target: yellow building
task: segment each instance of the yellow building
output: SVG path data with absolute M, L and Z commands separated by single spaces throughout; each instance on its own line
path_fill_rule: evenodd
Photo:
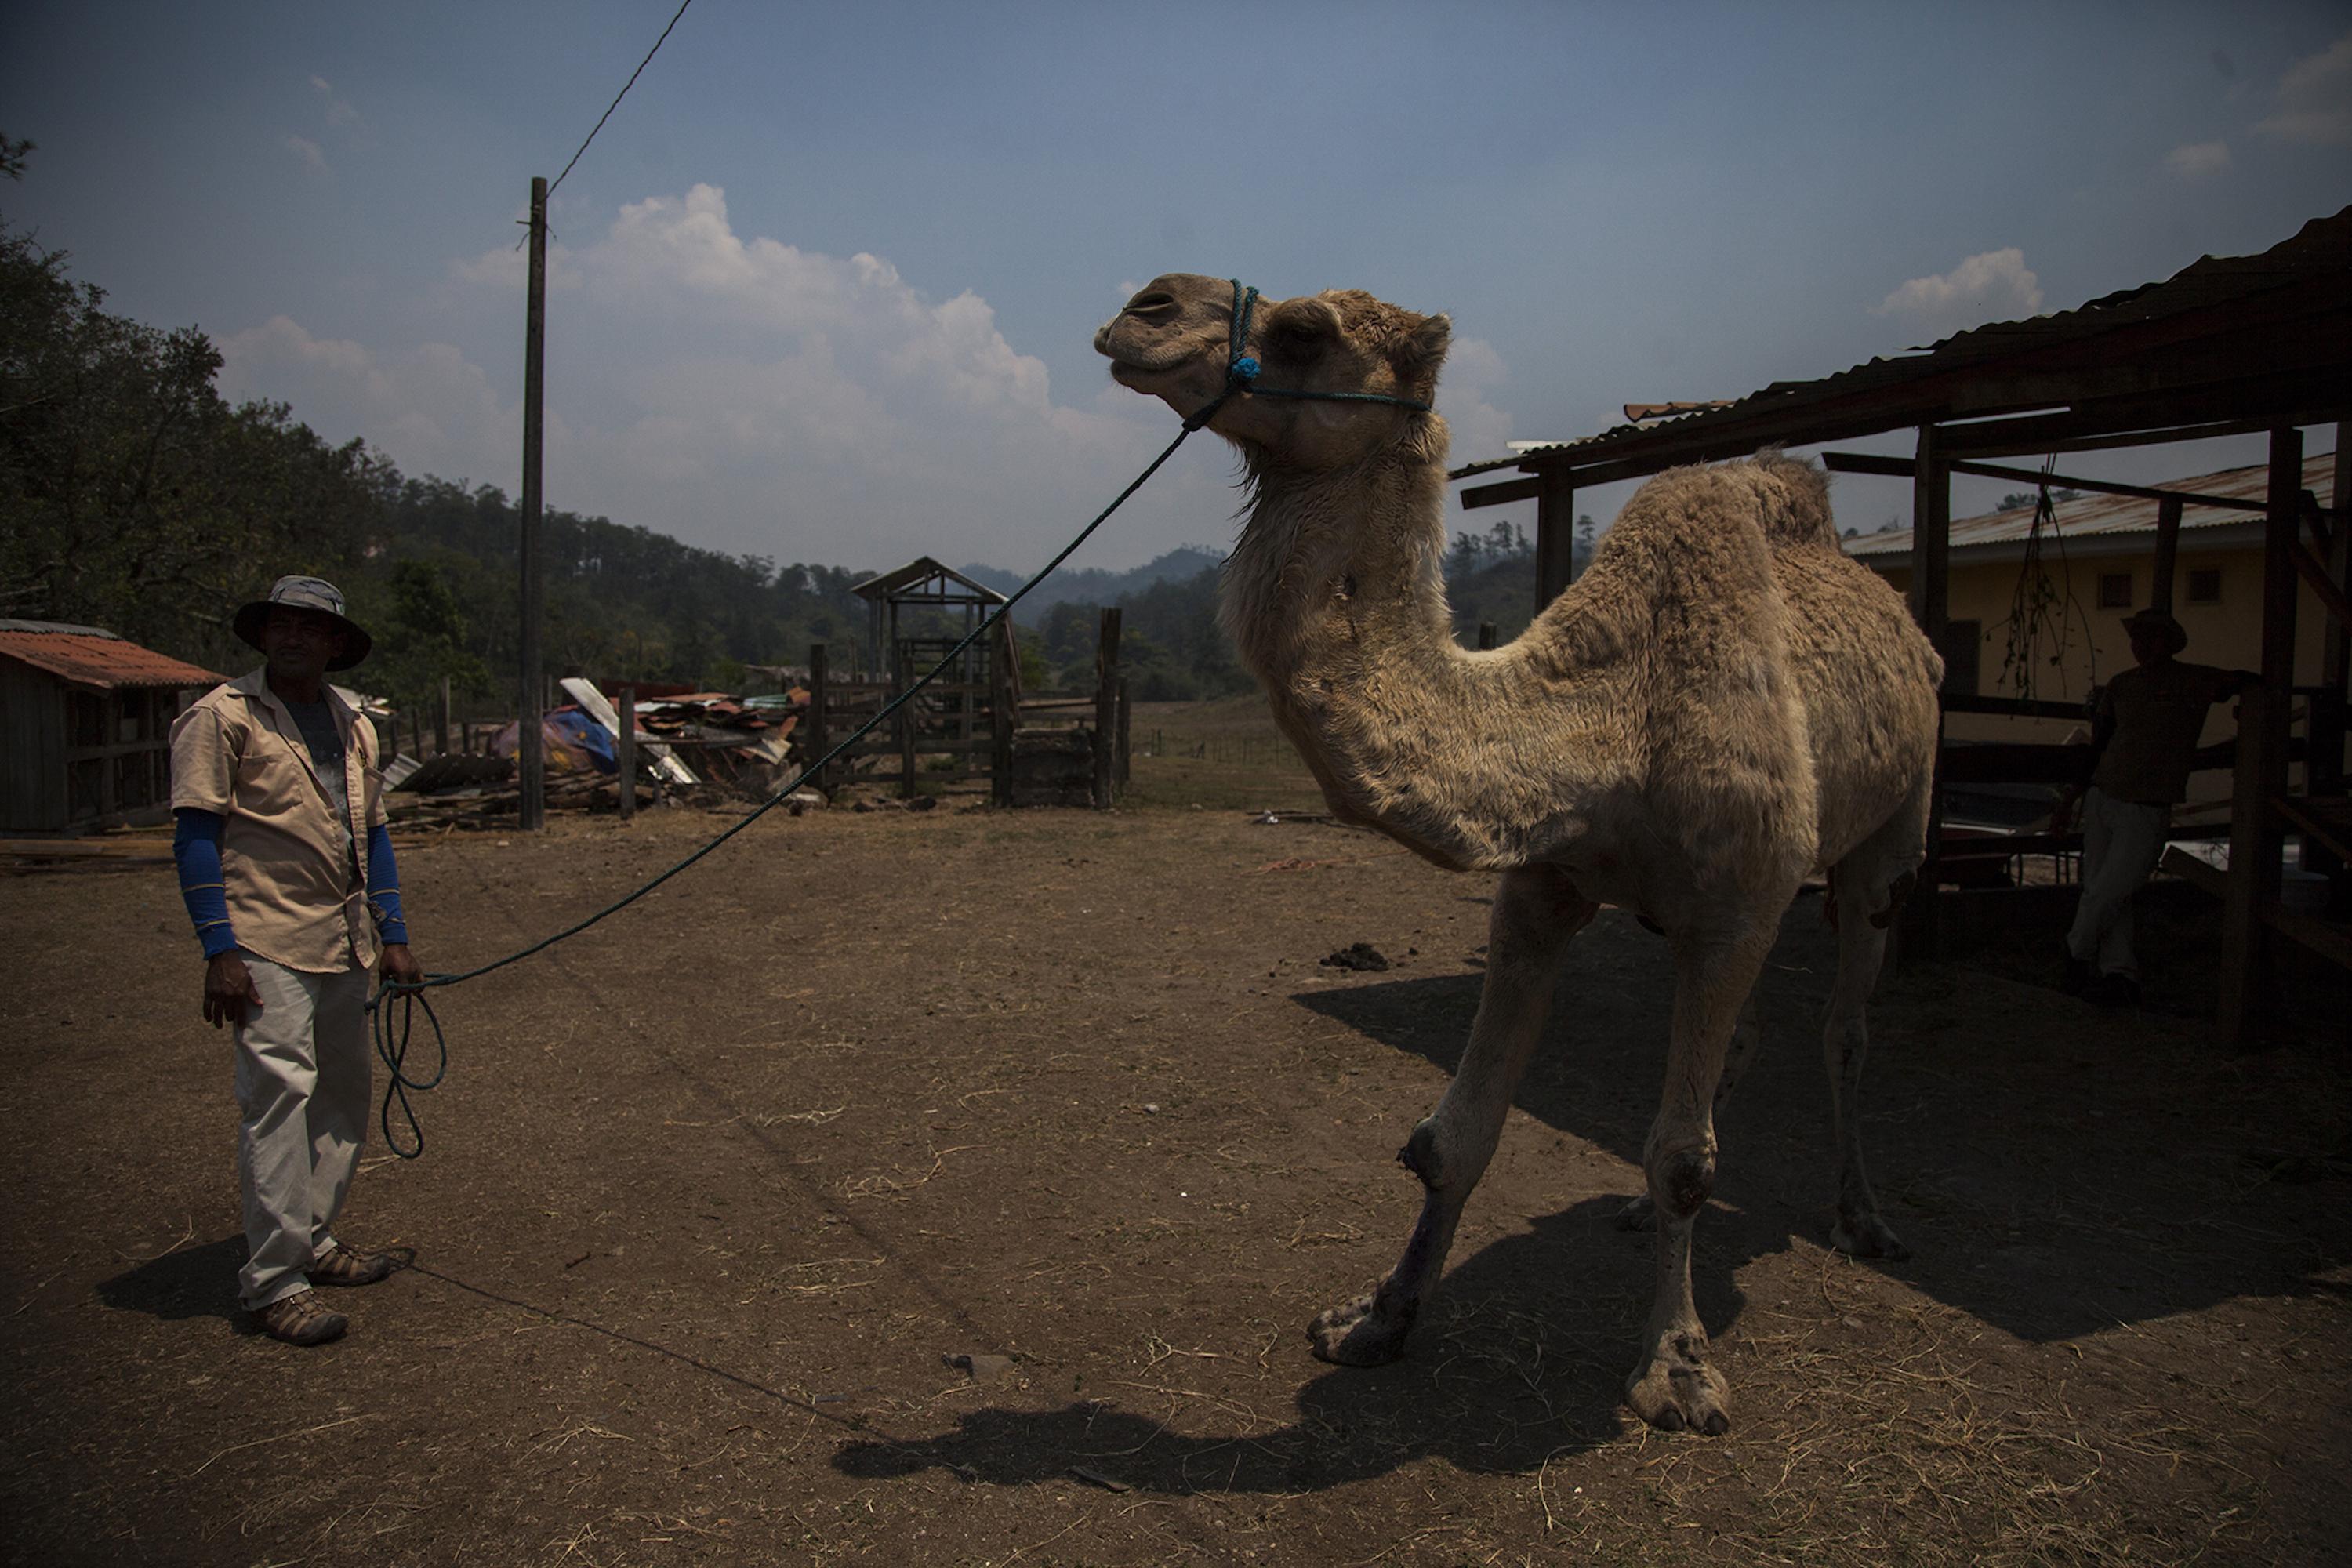
M 1947 691 L 1958 694 L 2067 702 L 2082 700 L 2132 660 L 2122 618 L 2150 606 L 2155 587 L 2159 503 L 2150 498 L 2089 495 L 2058 502 L 2038 530 L 2032 505 L 1950 523 Z M 2232 668 L 2259 668 L 2266 465 L 2255 465 L 2179 479 L 2159 487 L 2201 496 L 2245 499 L 2244 510 L 2187 505 L 2181 517 L 2169 609 L 2189 636 L 2185 660 Z M 1947 737 L 1959 741 L 2057 741 L 2074 726 L 2063 721 L 1948 714 Z M 1913 537 L 1908 530 L 1848 538 L 1844 549 L 1908 593 Z M 2295 684 L 2318 682 L 2328 617 L 2308 584 L 2298 584 Z M 2305 458 L 2302 485 L 2328 503 L 2335 456 L 2323 453 Z M 2208 772 L 2192 780 L 2192 800 L 2226 799 L 2231 784 L 2226 773 Z M 2229 706 L 2220 705 L 2208 721 L 2207 744 L 2227 740 L 2234 731 Z

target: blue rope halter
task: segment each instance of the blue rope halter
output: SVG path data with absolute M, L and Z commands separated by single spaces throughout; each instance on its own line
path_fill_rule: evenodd
M 1235 392 L 1245 391 L 1253 395 L 1306 400 L 1384 404 L 1417 412 L 1431 412 L 1432 404 L 1387 395 L 1275 388 L 1256 384 L 1262 368 L 1257 359 L 1244 353 L 1258 291 L 1254 286 L 1244 287 L 1237 279 L 1230 280 L 1234 298 L 1225 383 L 1218 396 L 1182 422 L 1187 432 L 1202 427 Z

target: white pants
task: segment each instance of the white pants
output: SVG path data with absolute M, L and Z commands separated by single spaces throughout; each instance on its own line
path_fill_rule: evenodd
M 2083 850 L 2080 901 L 2065 942 L 2072 957 L 2092 963 L 2100 974 L 2119 974 L 2137 980 L 2132 899 L 2155 868 L 2164 850 L 2169 826 L 2169 807 L 2119 801 L 2094 786 L 2084 796 L 2082 814 Z
M 371 1059 L 364 1009 L 372 978 L 366 970 L 318 973 L 296 971 L 240 951 L 262 1002 L 235 1031 L 236 1099 L 242 1112 L 237 1163 L 249 1258 L 239 1276 L 241 1301 L 255 1310 L 309 1288 L 307 1269 L 333 1242 L 331 1226 L 344 1201 L 365 1138 L 371 1102 Z

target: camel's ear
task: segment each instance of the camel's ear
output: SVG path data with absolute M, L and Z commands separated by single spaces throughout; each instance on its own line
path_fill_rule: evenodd
M 1451 318 L 1442 313 L 1423 318 L 1405 336 L 1393 355 L 1400 376 L 1408 383 L 1418 384 L 1426 378 L 1433 379 L 1444 361 L 1450 345 Z
M 1293 364 L 1313 361 L 1342 335 L 1343 325 L 1338 312 L 1326 300 L 1309 296 L 1283 300 L 1274 306 L 1265 318 L 1264 344 L 1274 355 Z

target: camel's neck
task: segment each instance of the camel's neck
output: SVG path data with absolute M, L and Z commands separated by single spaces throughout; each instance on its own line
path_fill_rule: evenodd
M 1255 471 L 1258 499 L 1224 575 L 1224 615 L 1244 662 L 1265 686 L 1279 721 L 1316 773 L 1337 812 L 1380 827 L 1440 861 L 1455 866 L 1518 864 L 1542 849 L 1547 834 L 1574 833 L 1580 776 L 1591 770 L 1574 755 L 1587 680 L 1560 667 L 1559 636 L 1531 637 L 1496 653 L 1468 653 L 1455 642 L 1443 584 L 1443 433 L 1433 454 L 1396 448 L 1353 470 L 1300 476 L 1267 465 Z

